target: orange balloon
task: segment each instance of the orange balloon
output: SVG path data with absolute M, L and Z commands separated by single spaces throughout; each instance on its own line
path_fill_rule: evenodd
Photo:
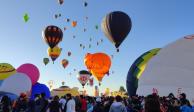
M 68 66 L 69 62 L 68 60 L 64 59 L 61 61 L 61 63 L 64 68 L 64 69 Z
M 107 54 L 103 53 L 98 53 L 92 54 L 88 53 L 85 57 L 84 62 L 87 68 L 98 81 L 101 82 L 103 78 L 105 75 L 106 74 L 108 73 L 111 66 L 111 59 Z
M 72 21 L 72 27 L 76 27 L 77 25 L 77 21 Z

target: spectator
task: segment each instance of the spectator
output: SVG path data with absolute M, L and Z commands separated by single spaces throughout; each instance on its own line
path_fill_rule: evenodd
M 110 108 L 109 112 L 127 112 L 125 105 L 122 103 L 122 99 L 121 96 L 116 96 L 115 100 L 116 98 L 116 102 L 113 103 Z

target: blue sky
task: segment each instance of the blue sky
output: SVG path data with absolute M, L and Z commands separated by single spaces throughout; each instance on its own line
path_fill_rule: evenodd
M 108 87 L 112 90 L 118 90 L 119 86 L 121 85 L 125 86 L 125 82 L 128 71 L 131 65 L 136 58 L 143 53 L 151 49 L 165 46 L 167 44 L 185 35 L 191 34 L 193 33 L 194 25 L 193 0 L 86 0 L 88 3 L 88 7 L 83 7 L 84 0 L 64 0 L 64 5 L 59 5 L 56 0 L 1 0 L 0 5 L 0 52 L 1 50 L 0 58 L 0 62 L 6 62 L 11 64 L 16 68 L 24 63 L 34 63 L 39 69 L 41 74 L 39 82 L 47 84 L 48 80 L 55 80 L 55 87 L 60 86 L 62 81 L 65 81 L 66 85 L 72 87 L 76 86 L 81 88 L 81 86 L 76 77 L 77 73 L 72 71 L 74 68 L 78 70 L 86 69 L 83 62 L 84 56 L 87 53 L 104 52 L 110 55 L 114 54 L 114 58 L 112 61 L 111 71 L 115 71 L 115 73 L 104 77 L 102 86 L 100 88 L 101 91 Z M 118 10 L 126 13 L 132 18 L 132 30 L 128 36 L 120 47 L 120 51 L 118 54 L 114 47 L 108 39 L 104 35 L 101 29 L 95 31 L 95 25 L 100 25 L 103 18 L 106 14 L 112 11 L 116 11 Z M 46 67 L 42 62 L 42 58 L 47 57 L 47 45 L 42 38 L 42 30 L 48 25 L 57 25 L 62 29 L 67 26 L 67 30 L 64 33 L 63 41 L 59 45 L 63 50 L 61 56 L 56 60 L 55 64 L 50 63 Z M 78 21 L 78 26 L 72 29 L 71 25 L 64 20 L 65 17 Z M 88 46 L 90 37 L 93 37 L 92 48 L 83 50 L 79 47 L 79 43 Z M 60 61 L 65 58 L 70 61 L 69 66 L 65 69 L 61 66 Z M 30 20 L 26 23 L 22 20 L 25 13 L 29 13 Z M 62 17 L 58 19 L 54 19 L 54 15 L 59 13 L 63 14 Z M 97 47 L 95 43 L 101 39 L 105 41 Z M 71 57 L 66 56 L 68 51 L 73 52 Z M 85 88 L 92 93 L 93 88 L 89 87 Z M 87 15 L 89 18 L 87 22 L 84 19 Z M 86 27 L 88 31 L 83 32 L 84 27 Z M 76 35 L 76 39 L 72 39 L 73 35 Z M 73 73 L 70 77 L 69 73 Z M 96 81 L 94 85 L 98 85 Z

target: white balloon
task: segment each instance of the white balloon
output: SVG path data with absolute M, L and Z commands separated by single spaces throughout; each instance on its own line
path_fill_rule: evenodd
M 153 88 L 157 89 L 160 96 L 161 95 L 167 95 L 171 92 L 178 96 L 179 92 L 185 92 L 190 100 L 194 99 L 194 80 L 193 82 L 194 74 L 194 35 L 190 35 L 182 38 L 166 46 L 160 50 L 158 54 L 149 61 L 146 69 L 142 75 L 139 80 L 139 84 L 137 92 L 138 94 L 145 95 L 152 93 Z
M 32 85 L 30 78 L 26 75 L 22 73 L 17 73 L 13 75 L 4 80 L 0 88 L 0 91 L 12 93 L 19 96 L 22 92 L 23 93 L 30 92 Z

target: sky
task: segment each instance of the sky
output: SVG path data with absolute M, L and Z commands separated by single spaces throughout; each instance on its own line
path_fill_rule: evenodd
M 86 0 L 88 4 L 87 8 L 83 6 L 84 0 L 69 0 L 65 0 L 63 5 L 58 4 L 57 0 L 0 0 L 0 63 L 6 62 L 11 64 L 16 68 L 25 63 L 31 63 L 35 65 L 39 68 L 40 74 L 39 82 L 47 84 L 49 80 L 54 80 L 54 88 L 60 87 L 63 80 L 67 86 L 74 87 L 78 87 L 82 90 L 81 85 L 77 79 L 78 71 L 86 68 L 83 61 L 86 53 L 91 53 L 102 52 L 115 56 L 112 60 L 112 65 L 110 71 L 114 71 L 116 73 L 105 76 L 100 87 L 99 86 L 101 92 L 108 88 L 113 91 L 118 90 L 120 86 L 125 86 L 127 73 L 131 65 L 138 56 L 151 49 L 156 48 L 161 48 L 185 35 L 193 34 L 194 25 L 193 0 Z M 104 35 L 100 27 L 103 17 L 113 11 L 122 11 L 128 14 L 132 21 L 132 28 L 130 33 L 120 47 L 120 51 L 118 54 L 114 46 Z M 48 45 L 43 41 L 42 34 L 42 30 L 49 25 L 54 25 L 59 26 L 62 30 L 65 26 L 67 30 L 63 32 L 63 41 L 58 45 L 63 49 L 61 55 L 55 62 L 55 64 L 49 63 L 46 67 L 43 63 L 43 58 L 48 57 L 47 52 Z M 65 22 L 65 18 L 69 18 L 78 22 L 77 27 L 72 28 L 70 23 Z M 69 59 L 69 66 L 65 69 L 61 66 L 61 59 Z M 90 44 L 89 39 L 92 38 L 92 47 L 90 50 L 88 47 L 84 50 L 79 47 L 80 43 L 86 46 Z M 30 18 L 27 23 L 24 22 L 23 17 L 26 12 Z M 87 87 L 84 88 L 92 95 L 94 87 Z M 98 47 L 95 43 L 101 39 L 105 40 Z M 56 20 L 53 16 L 60 13 L 62 16 Z M 72 52 L 72 56 L 68 58 L 67 54 L 68 50 Z M 94 29 L 96 25 L 99 25 L 99 30 Z M 87 16 L 89 18 L 87 22 L 83 19 Z M 83 32 L 84 28 L 86 28 L 87 32 Z M 73 35 L 75 35 L 76 39 L 73 39 Z M 75 73 L 73 70 L 74 69 L 78 70 Z M 98 85 L 97 80 L 94 85 Z M 68 74 L 72 72 L 72 76 Z

